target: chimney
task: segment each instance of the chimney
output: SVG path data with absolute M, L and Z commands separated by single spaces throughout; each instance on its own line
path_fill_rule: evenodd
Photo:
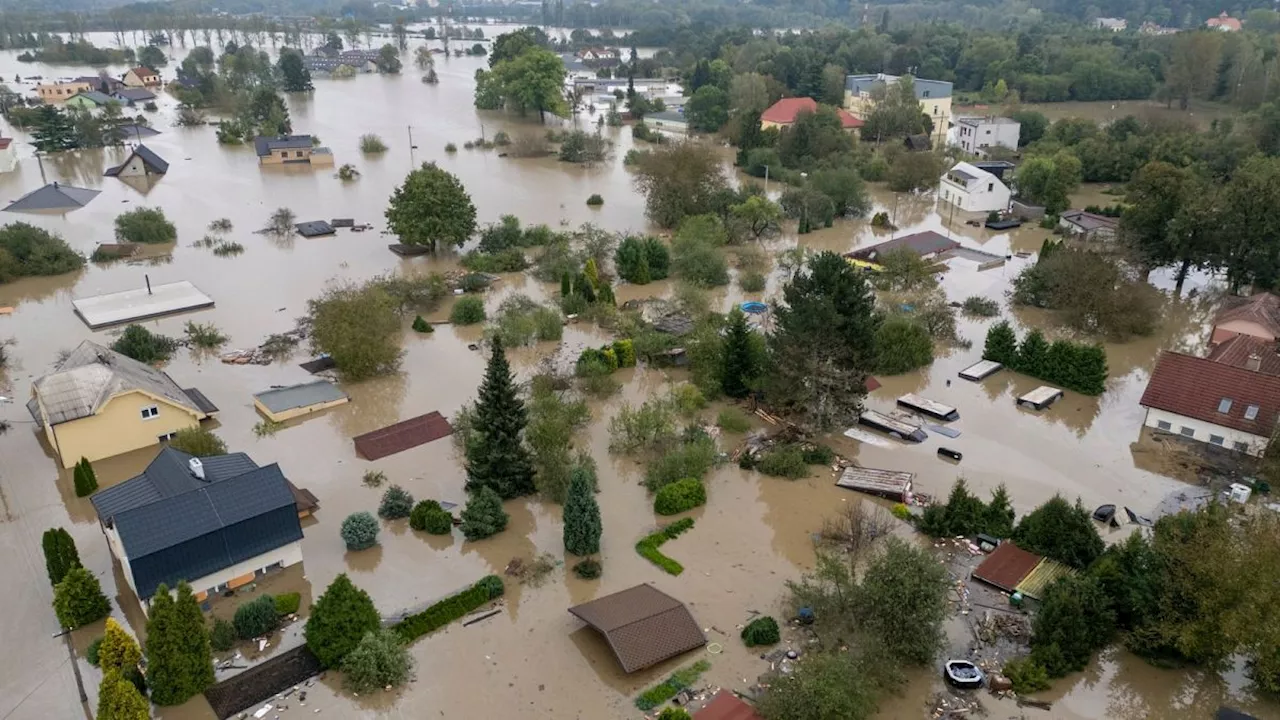
M 205 479 L 205 474 L 203 465 L 200 459 L 192 457 L 189 461 L 189 468 L 192 475 L 198 479 L 203 480 Z
M 1254 372 L 1260 371 L 1261 358 L 1260 354 L 1250 354 L 1245 365 L 1245 369 Z

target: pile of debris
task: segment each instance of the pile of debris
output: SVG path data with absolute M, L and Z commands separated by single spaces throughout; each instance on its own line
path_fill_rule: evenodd
M 290 354 L 297 345 L 307 337 L 307 331 L 301 326 L 289 331 L 270 335 L 258 347 L 249 349 L 232 350 L 222 354 L 219 359 L 225 364 L 244 365 L 248 364 L 261 365 L 268 365 Z
M 964 718 L 985 715 L 987 711 L 977 696 L 973 695 L 961 695 L 948 692 L 940 692 L 934 694 L 928 702 L 929 712 L 929 717 L 938 720 L 957 720 Z

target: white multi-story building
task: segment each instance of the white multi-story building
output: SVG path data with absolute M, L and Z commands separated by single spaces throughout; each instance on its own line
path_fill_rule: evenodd
M 939 194 L 942 201 L 954 205 L 957 209 L 968 212 L 1002 212 L 1008 208 L 1011 200 L 1011 191 L 994 175 L 965 162 L 958 163 L 941 178 Z
M 960 117 L 956 119 L 955 142 L 961 149 L 972 155 L 983 157 L 988 156 L 988 148 L 997 146 L 1016 151 L 1020 140 L 1020 123 L 1007 117 L 987 116 L 983 117 Z

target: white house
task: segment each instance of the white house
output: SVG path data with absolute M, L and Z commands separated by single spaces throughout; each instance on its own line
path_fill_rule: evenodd
M 1172 352 L 1163 352 L 1159 359 L 1140 402 L 1146 410 L 1144 426 L 1176 434 L 1189 439 L 1260 457 L 1272 436 L 1280 408 L 1280 376 L 1260 372 L 1253 366 L 1240 367 L 1206 358 Z
M 1069 210 L 1062 213 L 1059 219 L 1058 227 L 1067 235 L 1076 236 L 1082 239 L 1092 241 L 1109 241 L 1115 239 L 1119 223 L 1118 219 L 1097 214 L 1082 210 Z
M 993 116 L 983 117 L 961 117 L 956 119 L 955 142 L 967 153 L 981 157 L 988 156 L 988 148 L 997 146 L 1016 151 L 1020 140 L 1020 123 L 1010 118 Z
M 6 138 L 0 137 L 0 172 L 12 172 L 17 166 L 16 150 L 13 143 L 13 138 Z
M 1012 192 L 996 176 L 965 162 L 958 163 L 941 178 L 940 195 L 943 201 L 956 206 L 957 209 L 968 212 L 980 212 L 1003 211 L 1009 207 Z
M 253 582 L 255 578 L 302 561 L 298 492 L 275 463 L 261 468 L 243 453 L 198 458 L 166 446 L 141 475 L 96 493 L 91 499 L 112 554 L 121 565 L 126 581 L 145 610 L 161 583 L 172 589 L 181 581 L 187 581 L 199 601 Z

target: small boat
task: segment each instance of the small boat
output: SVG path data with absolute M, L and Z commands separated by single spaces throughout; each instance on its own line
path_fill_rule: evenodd
M 945 447 L 940 447 L 937 451 L 938 455 L 957 462 L 961 461 L 963 456 L 961 452 Z
M 960 660 L 951 660 L 946 662 L 944 669 L 944 678 L 955 687 L 963 689 L 976 689 L 982 686 L 984 678 L 983 672 L 974 664 L 968 661 Z

